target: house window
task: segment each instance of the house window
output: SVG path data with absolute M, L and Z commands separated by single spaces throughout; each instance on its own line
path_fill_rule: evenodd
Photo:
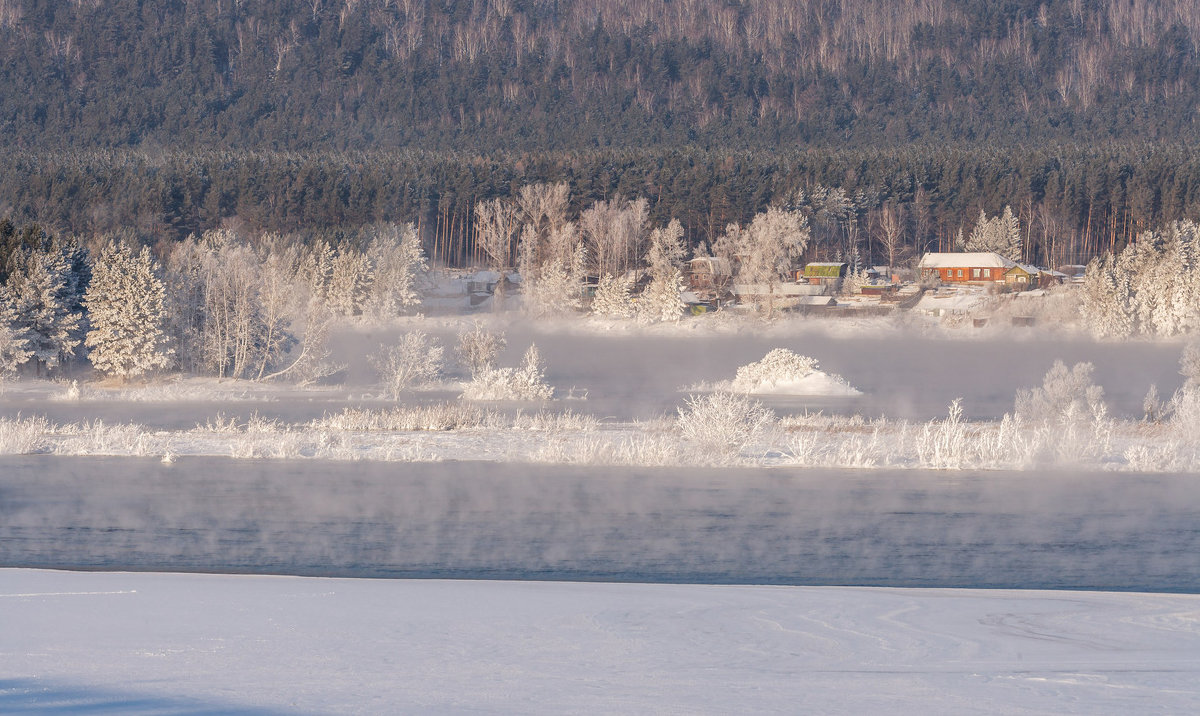
M 957 269 L 957 277 L 963 277 L 963 269 Z
M 981 273 L 981 269 L 975 268 L 976 269 L 972 269 L 972 272 L 973 278 L 980 278 Z
M 986 278 L 990 278 L 990 269 L 983 269 L 983 276 Z

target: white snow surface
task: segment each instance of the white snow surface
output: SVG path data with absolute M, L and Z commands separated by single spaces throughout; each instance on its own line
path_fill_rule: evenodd
M 1200 595 L 1126 593 L 475 581 L 370 580 L 183 574 L 67 572 L 0 569 L 0 713 L 232 713 L 849 713 L 930 714 L 1007 713 L 1065 714 L 1194 713 L 1200 708 Z

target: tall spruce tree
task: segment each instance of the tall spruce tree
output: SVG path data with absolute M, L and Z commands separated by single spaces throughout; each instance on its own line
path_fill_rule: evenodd
M 9 329 L 35 363 L 39 376 L 43 369 L 54 370 L 70 359 L 80 342 L 79 332 L 82 316 L 77 307 L 77 292 L 81 281 L 72 273 L 73 263 L 65 253 L 52 247 L 40 248 L 25 246 L 15 251 L 9 258 L 8 278 L 0 293 L 0 302 L 4 303 L 3 313 L 9 317 Z
M 164 285 L 157 275 L 158 267 L 145 246 L 136 254 L 125 244 L 113 242 L 105 246 L 94 268 L 92 279 L 83 300 L 89 312 L 91 327 L 85 339 L 93 366 L 106 374 L 124 379 L 138 377 L 170 364 L 172 351 L 167 345 Z

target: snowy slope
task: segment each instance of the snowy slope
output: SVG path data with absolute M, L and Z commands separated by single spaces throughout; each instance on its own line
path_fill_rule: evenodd
M 0 569 L 0 712 L 73 713 L 750 713 L 1182 713 L 1200 710 L 1200 595 L 1070 592 L 824 588 L 512 582 L 393 581 L 247 576 L 57 572 Z

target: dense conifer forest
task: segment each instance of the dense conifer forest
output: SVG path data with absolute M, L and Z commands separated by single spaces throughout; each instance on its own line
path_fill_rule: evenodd
M 0 0 L 0 216 L 84 236 L 130 230 L 151 245 L 221 226 L 248 233 L 274 231 L 335 242 L 379 221 L 414 222 L 433 260 L 460 264 L 477 258 L 473 206 L 535 182 L 570 182 L 574 209 L 617 196 L 647 198 L 654 224 L 680 219 L 690 245 L 711 243 L 730 221 L 745 221 L 768 205 L 829 191 L 842 198 L 838 242 L 814 242 L 809 251 L 822 258 L 857 243 L 874 256 L 885 225 L 897 225 L 911 251 L 950 246 L 959 230 L 1010 205 L 1021 221 L 1028 260 L 1046 263 L 1082 262 L 1103 250 L 1120 248 L 1141 230 L 1197 214 L 1200 9 L 1182 0 L 1029 1 L 937 0 L 732 0 L 715 4 L 698 0 L 175 0 Z

